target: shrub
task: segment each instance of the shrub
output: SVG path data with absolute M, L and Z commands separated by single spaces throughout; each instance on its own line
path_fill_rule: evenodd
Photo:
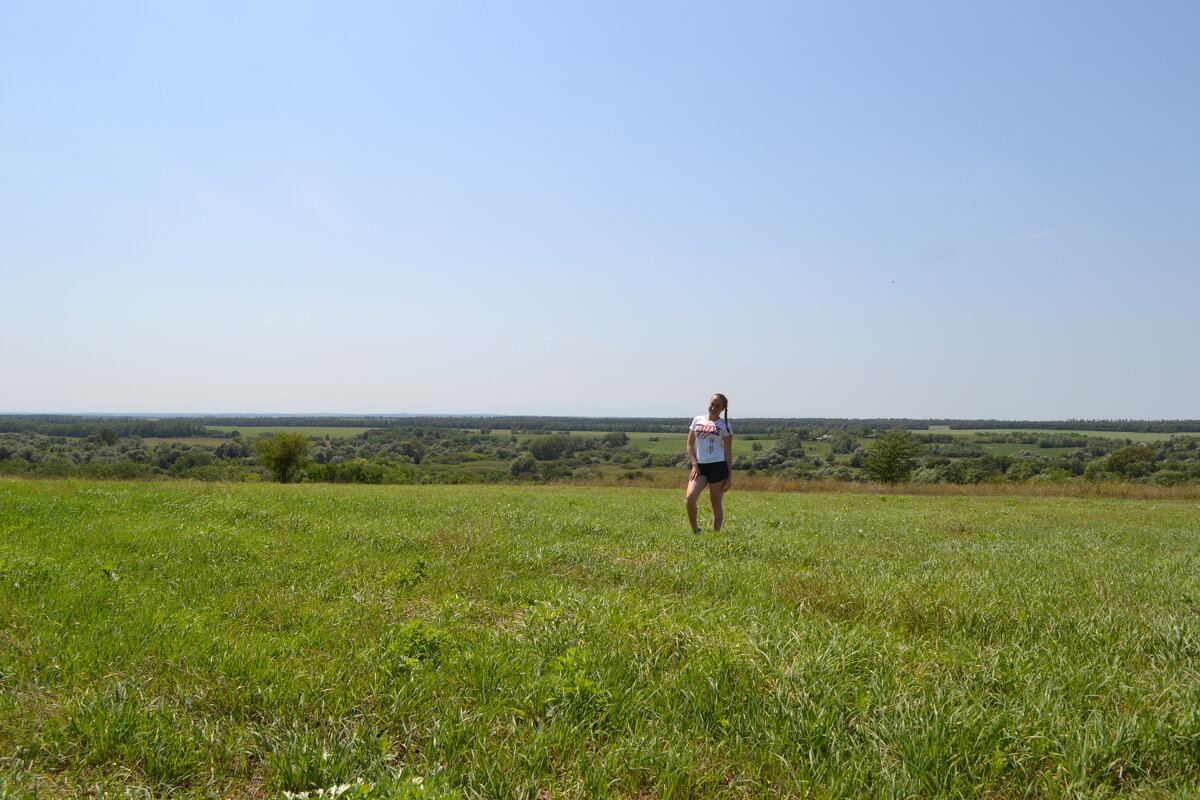
M 886 483 L 897 483 L 906 480 L 916 465 L 920 448 L 908 430 L 896 429 L 888 432 L 878 439 L 865 460 L 864 467 L 874 480 Z
M 535 439 L 530 442 L 529 449 L 533 456 L 540 461 L 554 460 L 562 456 L 568 445 L 570 437 L 563 435 L 556 434 Z
M 536 459 L 530 454 L 526 453 L 513 460 L 510 471 L 513 476 L 519 476 L 527 474 L 535 474 L 537 471 L 537 466 Z
M 1157 472 L 1152 476 L 1151 480 L 1155 485 L 1170 486 L 1178 486 L 1184 484 L 1188 479 L 1187 474 L 1182 471 L 1165 469 Z
M 263 436 L 255 441 L 254 446 L 259 462 L 277 475 L 280 482 L 287 483 L 293 479 L 308 460 L 311 443 L 307 437 L 295 432 L 279 432 L 272 436 Z
M 1157 456 L 1151 448 L 1140 445 L 1121 447 L 1108 456 L 1108 470 L 1127 478 L 1135 478 L 1145 476 L 1153 472 L 1157 466 Z
M 626 433 L 617 431 L 619 432 L 610 432 L 605 434 L 602 439 L 604 446 L 614 448 L 624 447 L 628 442 L 628 437 Z
M 1107 459 L 1097 459 L 1088 463 L 1084 469 L 1083 475 L 1086 480 L 1093 481 L 1110 480 L 1114 475 L 1107 470 Z

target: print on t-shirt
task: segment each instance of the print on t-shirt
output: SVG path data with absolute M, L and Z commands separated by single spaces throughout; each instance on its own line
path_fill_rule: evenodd
M 696 445 L 698 460 L 703 463 L 709 463 L 725 460 L 723 437 L 731 435 L 731 431 L 726 421 L 719 419 L 714 422 L 706 417 L 702 416 L 694 419 L 690 429 L 695 433 Z

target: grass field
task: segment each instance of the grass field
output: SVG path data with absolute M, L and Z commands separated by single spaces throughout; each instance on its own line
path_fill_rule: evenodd
M 229 441 L 227 438 L 205 437 L 146 437 L 141 440 L 147 446 L 152 447 L 162 444 L 172 444 L 189 445 L 211 447 L 217 447 Z
M 0 489 L 0 797 L 269 797 L 364 779 L 343 797 L 643 798 L 878 797 L 1195 797 L 1200 783 L 1200 502 L 1102 499 L 731 493 L 724 533 L 687 534 L 678 491 L 565 487 L 396 487 L 7 480 Z
M 1035 445 L 1015 443 L 982 443 L 978 446 L 985 452 L 992 455 L 1000 455 L 1011 456 L 1026 450 L 1033 452 L 1044 458 L 1054 458 L 1078 449 L 1069 447 L 1053 448 L 1042 448 Z
M 299 433 L 309 437 L 349 438 L 373 429 L 369 427 L 308 426 L 291 427 L 283 426 L 205 426 L 211 430 L 226 433 L 237 431 L 245 438 L 254 438 L 262 434 L 280 431 Z
M 1180 434 L 1148 432 L 1131 432 L 1074 430 L 1064 429 L 1024 431 L 1013 429 L 950 429 L 946 427 L 931 427 L 926 431 L 914 431 L 914 433 L 941 433 L 959 436 L 971 436 L 977 434 L 999 434 L 1030 433 L 1035 435 L 1042 434 L 1073 434 L 1077 435 L 1119 439 L 1123 440 L 1128 439 L 1134 442 L 1146 442 L 1165 441 L 1170 439 L 1174 436 L 1200 436 L 1200 433 Z

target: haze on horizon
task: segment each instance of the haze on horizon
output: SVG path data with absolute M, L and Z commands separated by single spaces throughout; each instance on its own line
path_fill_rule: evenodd
M 466 413 L 691 417 L 714 390 L 729 394 L 731 416 L 1059 419 L 1199 419 L 1200 173 L 1196 3 L 1097 4 L 789 3 L 426 4 L 413 2 L 103 5 L 52 2 L 9 7 L 0 38 L 0 272 L 6 302 L 0 318 L 0 413 Z

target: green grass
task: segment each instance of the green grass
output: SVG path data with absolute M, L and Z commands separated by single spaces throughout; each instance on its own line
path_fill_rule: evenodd
M 948 434 L 959 436 L 971 436 L 977 434 L 1005 434 L 1024 433 L 1036 435 L 1045 434 L 1072 434 L 1086 436 L 1121 439 L 1129 439 L 1134 442 L 1151 442 L 1168 440 L 1174 436 L 1200 436 L 1198 433 L 1183 434 L 1171 433 L 1076 430 L 1065 429 L 1024 431 L 1013 429 L 952 429 L 934 426 L 925 431 L 914 431 L 914 433 L 930 432 Z
M 85 796 L 266 797 L 364 779 L 357 797 L 649 798 L 874 797 L 1196 797 L 1200 779 L 1200 507 L 1195 501 L 731 493 L 725 533 L 688 534 L 678 491 L 527 486 L 403 487 L 22 481 L 0 483 L 0 797 Z
M 286 426 L 206 426 L 209 430 L 227 433 L 237 430 L 244 438 L 254 438 L 265 433 L 274 433 L 280 431 L 299 433 L 309 437 L 349 438 L 375 428 L 367 427 L 309 426 L 290 427 Z
M 1042 448 L 1034 444 L 1006 443 L 979 443 L 980 448 L 985 452 L 992 455 L 1002 455 L 1011 456 L 1023 451 L 1030 451 L 1045 458 L 1054 458 L 1067 453 L 1074 452 L 1077 448 L 1066 447 L 1054 448 Z
M 145 437 L 142 441 L 147 447 L 153 447 L 162 444 L 175 444 L 199 446 L 212 447 L 217 447 L 229 441 L 227 438 L 205 437 Z

